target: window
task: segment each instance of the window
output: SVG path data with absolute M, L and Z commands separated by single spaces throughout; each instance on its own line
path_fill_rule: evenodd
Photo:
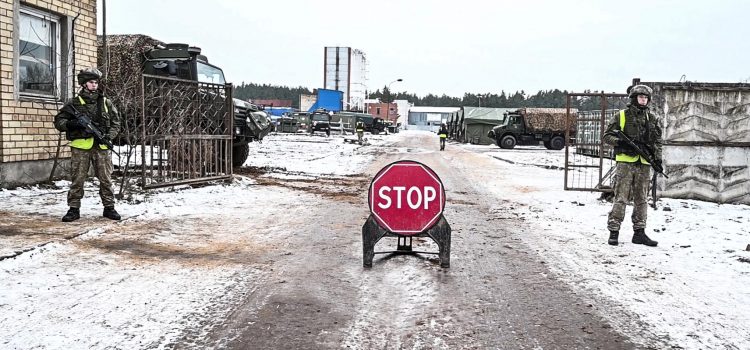
M 376 110 L 376 115 L 380 115 L 381 113 L 381 107 L 377 107 Z
M 222 70 L 218 68 L 211 65 L 206 64 L 202 62 L 197 62 L 197 73 L 198 81 L 200 82 L 218 84 L 225 84 L 225 78 Z
M 23 95 L 60 98 L 60 29 L 60 18 L 52 15 L 22 6 L 19 16 L 18 29 L 19 36 L 18 49 L 18 62 L 17 73 L 19 92 Z

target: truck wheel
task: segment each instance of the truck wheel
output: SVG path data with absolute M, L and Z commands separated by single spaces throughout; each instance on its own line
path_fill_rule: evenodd
M 516 144 L 516 140 L 514 136 L 511 135 L 507 135 L 502 138 L 500 143 L 500 147 L 504 149 L 510 149 L 514 148 Z
M 549 141 L 550 147 L 551 149 L 556 150 L 560 150 L 564 148 L 565 146 L 565 142 L 563 137 L 561 136 L 555 136 Z
M 547 149 L 552 149 L 550 143 L 549 139 L 548 141 L 543 141 L 544 147 Z
M 232 150 L 233 162 L 233 167 L 237 167 L 242 166 L 247 159 L 249 154 L 249 144 L 245 143 L 245 144 L 233 146 Z

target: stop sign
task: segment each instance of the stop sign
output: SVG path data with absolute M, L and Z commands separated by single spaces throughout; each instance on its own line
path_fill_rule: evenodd
M 397 161 L 381 169 L 371 182 L 368 194 L 369 207 L 373 217 L 384 228 L 391 232 L 406 235 L 413 235 L 424 231 L 430 228 L 440 219 L 445 203 L 445 195 L 442 183 L 434 171 L 425 165 L 415 161 Z

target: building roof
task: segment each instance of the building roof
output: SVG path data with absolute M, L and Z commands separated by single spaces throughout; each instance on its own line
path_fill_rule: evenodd
M 466 106 L 463 107 L 464 113 L 464 120 L 495 120 L 500 121 L 504 120 L 506 112 L 512 111 L 518 108 L 502 108 L 480 107 L 474 107 Z
M 457 107 L 433 107 L 423 106 L 420 106 L 416 107 L 411 107 L 408 112 L 421 113 L 452 113 L 457 111 L 461 108 Z

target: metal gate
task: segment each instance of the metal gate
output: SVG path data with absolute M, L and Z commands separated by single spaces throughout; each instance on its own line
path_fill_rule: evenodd
M 615 162 L 611 146 L 604 144 L 601 137 L 606 129 L 606 125 L 619 110 L 625 108 L 628 94 L 582 93 L 568 93 L 566 106 L 569 116 L 573 98 L 577 98 L 578 112 L 575 124 L 571 125 L 566 121 L 566 139 L 571 140 L 566 145 L 565 153 L 564 190 L 581 191 L 612 192 L 612 176 L 615 169 Z
M 232 174 L 232 141 L 233 119 L 232 88 L 231 84 L 214 84 L 150 75 L 142 75 L 142 113 L 139 122 L 141 140 L 140 157 L 142 168 L 142 187 L 152 188 L 225 179 L 229 179 Z

